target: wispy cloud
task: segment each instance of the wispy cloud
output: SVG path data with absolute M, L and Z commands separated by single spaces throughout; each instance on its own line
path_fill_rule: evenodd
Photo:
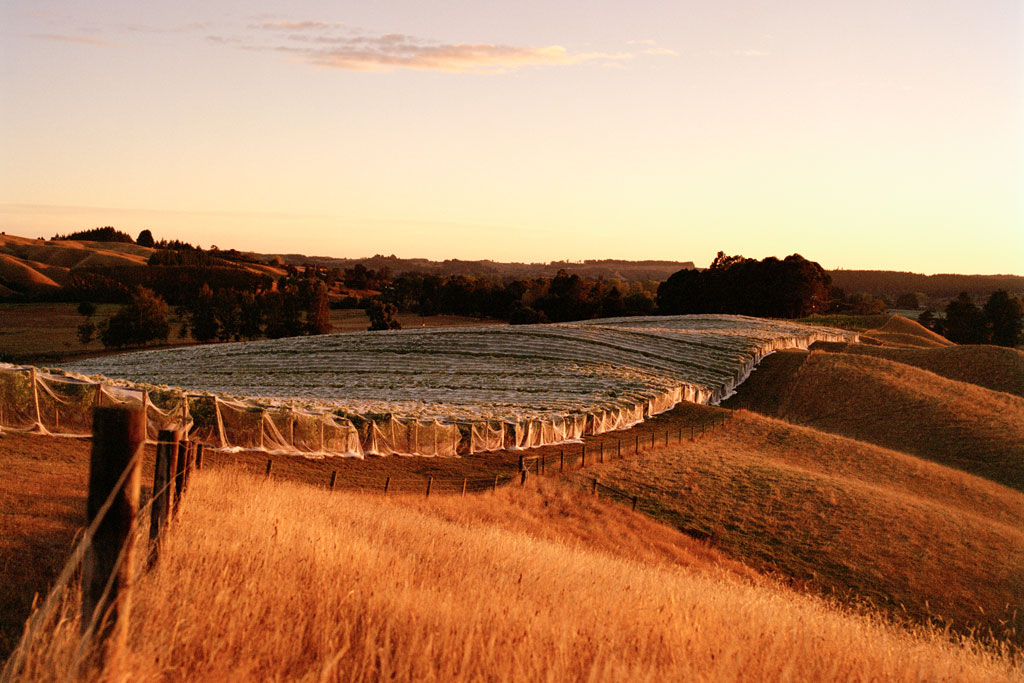
M 209 40 L 247 50 L 272 51 L 289 55 L 303 63 L 319 67 L 368 72 L 390 72 L 403 69 L 455 73 L 506 73 L 527 67 L 556 67 L 592 63 L 604 66 L 620 64 L 641 55 L 671 55 L 674 51 L 653 47 L 637 52 L 575 51 L 562 45 L 526 46 L 480 42 L 445 43 L 397 33 L 381 34 L 368 34 L 339 22 L 303 21 L 269 21 L 250 25 L 245 35 L 208 35 Z M 653 41 L 640 41 L 634 44 L 653 45 Z
M 679 56 L 679 52 L 675 50 L 667 48 L 654 47 L 643 50 L 643 54 L 649 55 L 664 56 Z
M 767 51 L 752 49 L 746 49 L 744 50 L 738 50 L 734 51 L 734 55 L 744 57 L 751 57 L 753 58 L 770 56 L 771 53 Z
M 329 22 L 315 21 L 275 21 L 273 22 L 265 22 L 249 26 L 255 28 L 266 30 L 279 31 L 287 31 L 320 30 L 333 28 L 341 23 L 333 24 Z
M 47 40 L 97 46 L 114 47 L 118 47 L 119 44 L 100 39 L 79 35 L 45 34 L 32 34 L 30 37 L 37 39 Z

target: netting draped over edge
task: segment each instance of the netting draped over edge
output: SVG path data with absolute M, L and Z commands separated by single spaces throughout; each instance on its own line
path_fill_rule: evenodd
M 818 332 L 800 337 L 778 337 L 761 342 L 734 376 L 716 389 L 684 383 L 635 403 L 554 416 L 546 419 L 461 421 L 457 423 L 394 416 L 353 418 L 360 426 L 341 414 L 265 404 L 251 399 L 223 399 L 214 395 L 131 385 L 123 382 L 107 383 L 70 375 L 41 372 L 37 368 L 0 363 L 0 428 L 70 436 L 90 436 L 93 405 L 145 405 L 147 420 L 147 438 L 154 441 L 159 430 L 187 428 L 190 439 L 228 450 L 251 449 L 310 457 L 384 455 L 452 456 L 508 449 L 519 449 L 577 441 L 587 434 L 598 434 L 632 427 L 683 402 L 716 404 L 732 395 L 763 357 L 780 349 L 806 348 L 815 341 L 845 340 L 844 336 Z
M 337 415 L 270 406 L 262 406 L 254 401 L 228 401 L 212 395 L 193 395 L 180 391 L 101 383 L 85 378 L 40 371 L 36 368 L 0 363 L 0 429 L 73 437 L 84 437 L 92 435 L 92 408 L 99 406 L 141 406 L 145 409 L 147 441 L 155 442 L 159 431 L 185 429 L 191 440 L 228 450 L 244 448 L 311 457 L 326 456 L 364 457 L 357 430 L 349 420 Z

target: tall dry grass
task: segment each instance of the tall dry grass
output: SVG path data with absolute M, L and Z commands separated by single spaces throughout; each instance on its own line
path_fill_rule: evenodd
M 217 470 L 197 474 L 185 508 L 167 539 L 161 561 L 137 583 L 127 653 L 110 674 L 134 680 L 628 680 L 1021 680 L 1021 665 L 966 643 L 956 646 L 933 631 L 906 632 L 873 618 L 840 612 L 823 602 L 724 571 L 695 571 L 652 559 L 636 560 L 576 541 L 542 537 L 502 525 L 452 518 L 450 499 L 436 511 L 420 502 L 327 491 Z M 31 648 L 21 680 L 49 680 L 65 677 L 73 658 L 78 628 L 73 599 L 66 604 L 66 617 Z M 469 505 L 486 505 L 486 494 Z M 95 670 L 83 678 L 102 678 Z

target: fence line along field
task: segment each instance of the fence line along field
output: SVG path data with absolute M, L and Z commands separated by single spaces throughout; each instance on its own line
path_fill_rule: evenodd
M 68 363 L 73 377 L 50 377 L 42 401 L 60 402 L 58 384 L 83 381 L 83 375 L 101 375 L 107 400 L 149 402 L 161 429 L 171 418 L 192 424 L 192 436 L 216 446 L 348 455 L 387 454 L 452 455 L 558 443 L 634 425 L 683 401 L 715 404 L 731 393 L 763 356 L 783 348 L 805 348 L 817 341 L 851 341 L 856 335 L 836 329 L 732 315 L 687 316 L 607 319 L 568 324 L 409 330 L 331 335 L 138 352 Z M 60 407 L 37 409 L 39 426 L 55 432 L 46 423 Z

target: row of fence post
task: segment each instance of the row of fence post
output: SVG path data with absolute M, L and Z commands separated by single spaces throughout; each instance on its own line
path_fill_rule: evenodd
M 141 469 L 146 437 L 145 407 L 98 406 L 93 411 L 93 434 L 87 502 L 87 528 L 93 531 L 85 546 L 82 575 L 81 628 L 84 643 L 95 642 L 100 663 L 116 661 L 126 639 L 134 571 L 135 527 L 139 509 Z M 152 494 L 147 564 L 151 567 L 157 558 L 165 533 L 180 509 L 193 470 L 203 467 L 203 446 L 186 440 L 182 431 L 160 430 L 158 440 Z

